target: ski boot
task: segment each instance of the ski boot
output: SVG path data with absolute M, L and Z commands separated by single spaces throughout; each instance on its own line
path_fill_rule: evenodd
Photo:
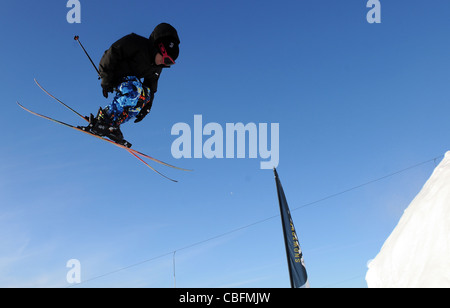
M 107 112 L 100 107 L 97 116 L 95 117 L 91 113 L 88 119 L 89 121 L 89 125 L 85 127 L 78 127 L 81 129 L 102 137 L 106 137 L 119 144 L 129 148 L 131 147 L 131 143 L 125 140 L 119 126 L 115 126 L 109 118 Z
M 104 112 L 102 108 L 100 107 L 99 109 L 96 118 L 92 113 L 88 116 L 83 117 L 89 122 L 88 126 L 78 126 L 78 128 L 83 130 L 100 136 L 104 136 L 105 135 L 100 133 L 102 133 L 98 128 L 98 124 L 105 122 L 104 119 Z M 100 126 L 103 127 L 103 126 L 104 125 Z
M 110 126 L 106 129 L 108 129 L 107 133 L 104 135 L 116 143 L 117 143 L 126 147 L 129 148 L 133 145 L 127 141 L 123 138 L 123 135 L 120 129 L 120 126 L 114 127 L 116 126 Z

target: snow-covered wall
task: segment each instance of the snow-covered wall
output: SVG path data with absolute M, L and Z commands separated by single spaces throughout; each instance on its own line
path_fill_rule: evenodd
M 447 152 L 442 162 L 437 166 L 432 175 L 420 192 L 404 212 L 398 224 L 385 242 L 377 256 L 368 265 L 369 269 L 366 275 L 366 280 L 369 287 L 450 287 L 450 152 Z

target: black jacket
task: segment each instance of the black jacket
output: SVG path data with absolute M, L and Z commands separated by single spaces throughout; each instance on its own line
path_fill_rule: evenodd
M 113 88 L 117 87 L 123 77 L 130 76 L 135 76 L 139 78 L 144 78 L 144 85 L 150 88 L 153 95 L 157 90 L 158 80 L 162 71 L 163 66 L 158 66 L 154 63 L 156 55 L 158 51 L 156 45 L 165 38 L 171 37 L 177 45 L 180 41 L 176 29 L 169 24 L 165 23 L 160 23 L 153 31 L 148 39 L 133 33 L 122 38 L 113 44 L 104 54 L 100 62 L 99 68 L 100 76 L 103 79 L 101 84 L 103 89 L 112 92 Z
M 100 76 L 102 79 L 101 85 L 103 89 L 110 92 L 119 85 L 123 77 L 130 76 L 135 76 L 139 78 L 144 78 L 144 85 L 150 88 L 154 94 L 157 90 L 157 86 L 159 77 L 162 71 L 162 67 L 158 66 L 154 63 L 157 50 L 153 43 L 152 37 L 148 39 L 133 33 L 120 39 L 111 46 L 104 54 L 100 62 L 99 68 Z

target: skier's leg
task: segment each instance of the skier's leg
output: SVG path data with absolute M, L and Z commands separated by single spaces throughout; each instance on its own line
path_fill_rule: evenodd
M 90 124 L 84 129 L 101 136 L 105 136 L 116 142 L 128 146 L 132 145 L 123 139 L 123 135 L 120 129 L 120 125 L 128 121 L 139 113 L 140 109 L 138 104 L 143 92 L 143 86 L 137 77 L 130 76 L 125 78 L 119 86 L 115 96 L 110 104 L 104 108 L 100 108 L 96 117 L 90 116 Z

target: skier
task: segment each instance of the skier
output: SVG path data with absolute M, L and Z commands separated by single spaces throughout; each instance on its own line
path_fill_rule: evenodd
M 89 118 L 89 126 L 81 128 L 101 136 L 105 136 L 120 144 L 131 146 L 124 138 L 119 126 L 135 117 L 135 123 L 141 121 L 150 111 L 157 88 L 159 78 L 163 68 L 169 68 L 174 64 L 179 54 L 179 47 L 180 41 L 176 29 L 168 23 L 160 23 L 153 31 L 148 39 L 133 33 L 118 40 L 105 52 L 100 62 L 99 67 L 103 96 L 108 99 L 108 94 L 117 91 L 111 103 L 104 108 L 100 107 L 95 118 L 92 113 Z

